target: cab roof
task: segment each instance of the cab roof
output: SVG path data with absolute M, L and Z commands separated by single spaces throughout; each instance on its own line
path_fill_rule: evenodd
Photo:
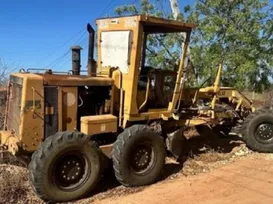
M 144 15 L 134 15 L 134 16 L 115 17 L 101 18 L 96 20 L 98 21 L 108 19 L 112 19 L 112 21 L 118 19 L 122 18 L 124 19 L 129 18 L 133 18 L 138 21 L 138 22 L 144 26 L 144 32 L 151 33 L 162 33 L 181 32 L 189 32 L 194 28 L 197 26 L 194 24 L 189 23 L 185 23 L 181 21 L 174 20 L 161 18 L 152 16 Z

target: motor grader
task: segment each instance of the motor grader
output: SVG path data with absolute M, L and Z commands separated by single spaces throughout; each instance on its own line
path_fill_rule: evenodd
M 138 186 L 151 184 L 159 178 L 164 166 L 167 151 L 179 156 L 177 149 L 182 148 L 183 127 L 219 126 L 223 129 L 229 129 L 243 121 L 248 114 L 254 111 L 251 101 L 238 91 L 228 87 L 220 87 L 221 75 L 224 65 L 220 64 L 214 85 L 203 88 L 186 88 L 186 61 L 191 32 L 195 25 L 186 23 L 143 15 L 136 16 L 96 19 L 97 61 L 94 60 L 95 30 L 88 24 L 87 28 L 89 35 L 88 62 L 88 74 L 83 76 L 80 64 L 80 46 L 72 46 L 72 71 L 65 74 L 55 72 L 49 69 L 43 72 L 30 69 L 11 74 L 9 79 L 5 117 L 4 130 L 0 132 L 0 141 L 5 150 L 15 155 L 32 155 L 29 167 L 29 176 L 32 187 L 38 196 L 45 201 L 53 201 L 58 202 L 74 200 L 83 197 L 95 189 L 108 160 L 112 161 L 116 178 L 123 186 Z M 147 39 L 150 34 L 185 33 L 184 45 L 181 49 L 181 55 L 179 67 L 152 67 L 147 64 Z

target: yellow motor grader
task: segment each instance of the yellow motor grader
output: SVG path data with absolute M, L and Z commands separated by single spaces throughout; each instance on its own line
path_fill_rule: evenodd
M 226 130 L 243 121 L 245 117 L 254 111 L 251 101 L 238 91 L 228 87 L 220 87 L 222 65 L 220 65 L 214 84 L 210 87 L 200 88 L 185 88 L 186 55 L 189 44 L 191 31 L 196 25 L 143 15 L 134 16 L 98 19 L 96 36 L 97 42 L 97 62 L 93 58 L 95 33 L 93 28 L 88 24 L 87 28 L 89 35 L 88 62 L 88 74 L 83 76 L 80 64 L 80 46 L 72 46 L 72 71 L 65 74 L 57 73 L 49 69 L 42 73 L 32 69 L 24 70 L 10 75 L 7 97 L 4 130 L 0 132 L 0 142 L 5 150 L 15 155 L 32 154 L 29 166 L 29 176 L 32 187 L 38 196 L 45 201 L 53 201 L 58 202 L 74 200 L 83 197 L 94 189 L 101 176 L 102 171 L 105 167 L 105 157 L 111 159 L 117 180 L 124 186 L 138 186 L 151 184 L 159 178 L 165 163 L 166 150 L 176 154 L 173 147 L 179 145 L 183 136 L 180 130 L 184 127 L 219 126 Z M 182 33 L 186 34 L 178 68 L 172 67 L 150 67 L 146 59 L 148 36 L 155 34 Z M 263 150 L 263 146 L 258 150 Z

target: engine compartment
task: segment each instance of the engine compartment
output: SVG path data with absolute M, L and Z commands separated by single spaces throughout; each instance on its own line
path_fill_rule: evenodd
M 80 118 L 84 116 L 88 116 L 99 115 L 110 113 L 110 106 L 109 102 L 110 98 L 110 93 L 111 87 L 109 86 L 79 86 L 78 89 L 78 104 L 77 117 L 77 121 L 80 121 Z M 77 129 L 80 130 L 80 123 L 77 123 Z

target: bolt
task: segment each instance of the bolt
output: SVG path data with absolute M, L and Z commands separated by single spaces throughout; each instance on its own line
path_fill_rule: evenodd
M 68 161 L 68 164 L 70 164 L 70 161 Z
M 66 178 L 65 174 L 63 177 L 64 178 Z
M 70 180 L 69 176 L 67 179 L 68 180 Z
M 79 163 L 76 163 L 77 166 L 79 166 Z
M 64 168 L 66 168 L 66 165 L 64 165 Z
M 72 176 L 72 180 L 73 179 L 76 177 Z
M 76 175 L 79 175 L 78 171 L 77 173 L 76 171 Z

